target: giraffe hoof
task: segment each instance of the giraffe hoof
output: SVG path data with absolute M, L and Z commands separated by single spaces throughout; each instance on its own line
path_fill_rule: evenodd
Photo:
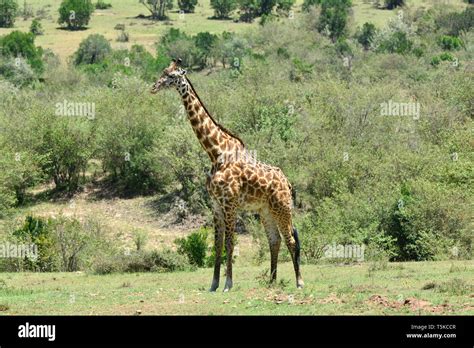
M 298 289 L 302 289 L 304 287 L 304 283 L 301 279 L 299 282 L 298 280 L 297 287 Z

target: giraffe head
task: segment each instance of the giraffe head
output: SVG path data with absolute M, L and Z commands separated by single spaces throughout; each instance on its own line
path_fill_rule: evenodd
M 181 59 L 173 59 L 169 66 L 163 70 L 163 74 L 161 76 L 154 84 L 150 92 L 154 94 L 160 90 L 166 88 L 173 87 L 178 88 L 185 84 L 185 77 L 186 71 L 180 67 Z

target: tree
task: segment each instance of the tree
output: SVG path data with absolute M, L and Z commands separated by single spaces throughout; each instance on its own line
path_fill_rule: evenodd
M 58 23 L 62 24 L 66 23 L 69 30 L 76 30 L 85 27 L 89 22 L 91 15 L 94 10 L 94 6 L 90 0 L 63 0 L 60 6 L 59 11 L 59 18 Z
M 363 46 L 365 50 L 368 50 L 370 47 L 373 39 L 376 32 L 376 28 L 374 24 L 366 22 L 363 26 L 362 29 L 359 29 L 355 36 L 358 42 Z
M 236 9 L 238 4 L 236 0 L 211 0 L 210 2 L 211 6 L 214 10 L 214 18 L 219 19 L 225 19 L 229 18 L 231 13 Z
M 334 43 L 338 38 L 345 36 L 347 31 L 346 25 L 349 9 L 352 5 L 350 0 L 321 0 L 321 11 L 319 20 L 318 31 L 323 32 L 328 32 L 328 35 Z
M 198 1 L 196 0 L 178 0 L 178 6 L 180 9 L 181 10 L 186 13 L 194 13 L 195 7 L 197 5 Z
M 18 10 L 18 5 L 16 0 L 1 0 L 0 3 L 0 27 L 6 28 L 13 27 L 14 25 L 15 18 L 17 14 Z
M 163 20 L 168 18 L 166 15 L 166 10 L 168 10 L 172 9 L 172 0 L 139 0 L 139 2 L 143 5 L 149 10 L 151 14 L 151 18 L 155 20 Z

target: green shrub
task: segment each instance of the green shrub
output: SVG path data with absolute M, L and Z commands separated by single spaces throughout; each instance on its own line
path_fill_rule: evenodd
M 225 19 L 229 18 L 232 13 L 237 7 L 238 5 L 236 0 L 210 0 L 210 4 L 214 11 L 214 18 L 219 19 Z
M 321 0 L 304 0 L 302 7 L 303 11 L 309 11 L 310 7 L 319 5 L 320 3 L 321 5 Z
M 257 0 L 238 0 L 240 15 L 239 19 L 244 22 L 253 22 L 254 19 L 259 15 L 260 7 L 260 2 Z
M 33 20 L 30 27 L 30 32 L 36 36 L 41 35 L 43 35 L 44 32 L 40 21 L 37 19 L 33 19 Z
M 349 10 L 352 5 L 351 0 L 321 0 L 321 9 L 318 26 L 318 32 L 323 33 L 328 32 L 328 36 L 335 42 L 339 38 L 345 36 L 347 33 L 347 27 L 346 27 Z
M 0 75 L 17 87 L 23 87 L 35 84 L 38 80 L 37 74 L 25 59 L 18 57 L 16 58 L 0 58 Z
M 107 3 L 103 0 L 97 0 L 96 4 L 94 5 L 95 7 L 95 9 L 98 9 L 103 10 L 108 9 L 112 7 L 112 4 L 108 3 Z
M 58 105 L 65 104 L 59 101 L 56 105 L 56 112 L 57 116 L 49 116 L 41 117 L 35 121 L 40 123 L 37 126 L 38 134 L 41 134 L 41 141 L 36 146 L 35 151 L 44 156 L 42 168 L 45 174 L 54 181 L 56 189 L 71 192 L 77 190 L 80 184 L 81 174 L 84 174 L 88 161 L 91 157 L 94 144 L 91 142 L 93 129 L 94 128 L 91 120 L 95 115 L 75 115 L 64 114 L 68 111 L 58 109 Z
M 464 46 L 462 41 L 460 38 L 447 35 L 443 35 L 438 39 L 438 43 L 441 48 L 445 50 L 451 50 L 449 51 L 458 50 Z
M 146 251 L 135 252 L 128 254 L 110 255 L 112 256 L 97 260 L 93 269 L 96 274 L 104 274 L 128 272 L 166 272 L 187 271 L 192 270 L 195 268 L 188 263 L 186 256 L 177 253 L 169 249 L 165 249 L 161 251 L 154 250 L 145 252 Z
M 111 48 L 110 44 L 105 37 L 99 34 L 91 34 L 84 40 L 80 44 L 78 49 L 74 55 L 74 65 L 89 64 L 95 64 L 100 62 L 104 60 L 111 52 Z
M 437 27 L 441 29 L 445 34 L 453 36 L 459 36 L 461 33 L 470 31 L 474 26 L 474 7 L 469 6 L 462 12 L 454 12 L 444 13 L 438 16 L 435 21 Z
M 169 182 L 170 175 L 170 169 L 162 158 L 166 153 L 154 151 L 160 147 L 165 132 L 162 125 L 151 110 L 155 110 L 152 101 L 147 93 L 146 86 L 142 81 L 131 78 L 114 78 L 115 90 L 113 94 L 103 95 L 100 107 L 105 112 L 113 112 L 114 117 L 108 117 L 98 120 L 99 124 L 97 138 L 97 157 L 102 161 L 102 165 L 105 171 L 110 174 L 110 178 L 117 192 L 128 194 L 146 193 L 163 190 Z M 116 99 L 119 94 L 122 98 L 118 104 Z M 131 92 L 133 88 L 135 92 Z
M 36 47 L 34 43 L 35 35 L 31 33 L 26 33 L 18 31 L 14 31 L 0 38 L 0 51 L 2 56 L 11 58 L 20 61 L 22 56 L 28 63 L 37 74 L 43 72 L 43 64 L 42 59 L 43 51 L 40 47 Z
M 90 0 L 63 0 L 59 8 L 59 15 L 58 24 L 67 24 L 67 29 L 72 30 L 76 30 L 85 27 L 89 22 L 91 16 L 94 10 L 94 6 Z
M 200 52 L 197 60 L 201 68 L 206 67 L 208 59 L 211 55 L 214 48 L 218 40 L 218 36 L 207 32 L 200 32 L 194 37 L 194 41 L 196 46 Z
M 368 50 L 371 46 L 376 32 L 376 28 L 374 24 L 365 22 L 361 30 L 359 28 L 355 36 L 358 42 L 363 46 L 365 50 Z
M 209 231 L 207 229 L 201 228 L 201 229 L 192 233 L 184 238 L 179 238 L 175 240 L 175 244 L 177 245 L 178 249 L 178 253 L 187 256 L 190 263 L 195 265 L 199 267 L 204 267 L 205 263 L 208 246 L 207 240 Z
M 413 42 L 409 39 L 406 33 L 402 32 L 395 32 L 389 37 L 380 43 L 377 49 L 378 52 L 396 53 L 400 54 L 404 54 L 408 53 L 412 50 L 413 46 Z
M 40 182 L 42 175 L 40 168 L 43 160 L 42 156 L 37 155 L 30 152 L 20 152 L 14 153 L 5 151 L 4 153 L 0 154 L 0 167 L 2 171 L 2 178 L 1 182 L 4 189 L 14 193 L 15 198 L 14 203 L 20 205 L 26 202 L 26 190 L 31 187 Z
M 18 10 L 18 4 L 16 0 L 2 0 L 0 3 L 0 27 L 3 28 L 9 28 L 14 26 L 15 18 L 17 16 Z
M 288 16 L 290 12 L 296 1 L 294 0 L 277 0 L 276 3 L 276 12 L 280 15 Z
M 405 2 L 404 0 L 385 0 L 385 4 L 386 8 L 390 10 L 395 8 L 404 6 Z
M 22 260 L 18 260 L 21 270 L 49 272 L 58 270 L 58 258 L 55 249 L 54 236 L 53 236 L 51 227 L 46 219 L 27 216 L 23 226 L 13 232 L 13 236 L 18 242 L 26 244 L 35 245 L 37 249 L 37 258 L 26 258 Z
M 179 9 L 185 13 L 194 13 L 195 7 L 197 5 L 198 1 L 196 0 L 178 0 L 178 5 Z

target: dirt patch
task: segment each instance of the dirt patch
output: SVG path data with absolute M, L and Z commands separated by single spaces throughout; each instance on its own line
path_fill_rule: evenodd
M 370 304 L 398 310 L 405 308 L 407 308 L 414 312 L 424 311 L 429 312 L 436 313 L 440 313 L 452 310 L 451 305 L 447 304 L 437 305 L 433 306 L 429 301 L 413 298 L 407 298 L 402 301 L 397 301 L 391 300 L 384 296 L 375 294 L 370 297 L 367 302 Z
M 276 304 L 281 304 L 285 303 L 290 304 L 300 304 L 298 305 L 310 304 L 314 301 L 312 297 L 297 298 L 293 295 L 290 294 L 290 295 L 282 293 L 277 293 L 279 294 L 272 294 L 268 295 L 265 299 L 265 301 L 270 302 L 272 302 Z
M 321 304 L 340 304 L 345 302 L 344 300 L 338 297 L 334 294 L 330 294 L 328 297 L 318 300 L 317 302 Z

